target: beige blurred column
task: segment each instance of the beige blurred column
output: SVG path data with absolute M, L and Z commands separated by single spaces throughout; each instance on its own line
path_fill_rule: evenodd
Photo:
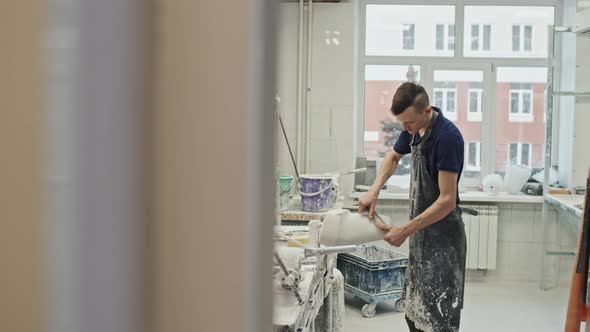
M 274 24 L 273 1 L 253 0 L 225 1 L 159 0 L 155 6 L 154 73 L 156 102 L 152 120 L 154 173 L 152 212 L 154 217 L 151 242 L 153 250 L 154 289 L 152 313 L 156 332 L 211 331 L 270 331 L 271 307 L 270 303 L 271 243 L 273 216 L 274 83 Z
M 45 2 L 39 1 L 1 0 L 0 5 L 0 154 L 0 319 L 0 331 L 12 331 L 27 332 L 40 331 L 43 313 L 42 298 L 41 221 L 41 123 L 44 94 L 42 82 L 44 75 L 42 63 L 42 36 L 45 18 Z

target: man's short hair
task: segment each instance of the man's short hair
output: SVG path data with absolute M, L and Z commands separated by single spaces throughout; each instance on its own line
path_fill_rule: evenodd
M 405 82 L 397 90 L 394 95 L 392 103 L 391 110 L 394 115 L 399 115 L 407 109 L 412 106 L 416 109 L 417 112 L 422 112 L 430 106 L 429 99 L 428 95 L 423 87 L 417 84 L 409 82 Z

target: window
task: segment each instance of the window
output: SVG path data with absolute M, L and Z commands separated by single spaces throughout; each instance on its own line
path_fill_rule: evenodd
M 364 155 L 367 159 L 380 161 L 392 148 L 402 131 L 402 124 L 396 121 L 390 111 L 391 103 L 394 93 L 401 84 L 408 81 L 420 83 L 420 75 L 421 67 L 416 65 L 366 65 L 364 69 L 365 80 L 364 89 L 364 138 L 363 145 Z M 395 174 L 390 179 L 388 183 L 401 185 L 409 183 L 411 156 L 407 154 L 400 162 Z
M 436 44 L 435 46 L 436 50 L 441 51 L 445 50 L 454 51 L 455 45 L 455 24 L 436 24 Z
M 457 120 L 456 103 L 456 88 L 434 88 L 434 105 L 438 107 L 442 110 L 444 115 L 451 120 Z
M 483 90 L 480 88 L 469 88 L 468 91 L 468 103 L 469 107 L 468 112 L 468 121 L 475 121 L 482 122 L 482 100 Z
M 466 150 L 465 157 L 465 168 L 470 171 L 481 171 L 481 142 L 466 142 L 465 146 Z
M 491 47 L 491 25 L 487 24 L 471 24 L 471 51 L 490 51 Z
M 454 122 L 461 132 L 463 136 L 464 142 L 482 142 L 482 137 L 481 122 L 473 122 L 465 121 L 469 112 L 469 93 L 470 89 L 477 91 L 483 91 L 485 88 L 483 84 L 484 80 L 484 75 L 483 71 L 475 70 L 449 70 L 435 69 L 433 72 L 433 88 L 431 96 L 432 104 L 442 109 L 443 115 Z M 478 158 L 473 158 L 469 159 L 469 150 L 467 144 L 465 144 L 465 161 L 470 160 L 480 167 L 467 167 L 467 163 L 464 163 L 465 167 L 462 178 L 463 184 L 470 186 L 476 186 L 479 182 L 481 178 L 481 163 Z M 480 148 L 480 157 L 481 155 L 481 146 Z
M 406 50 L 413 50 L 414 48 L 414 41 L 415 35 L 414 37 L 415 29 L 415 25 L 413 24 L 404 24 L 403 27 L 403 49 Z
M 509 117 L 509 121 L 514 122 L 531 122 L 534 120 L 532 110 L 532 100 L 533 92 L 531 83 L 511 83 L 510 86 L 509 97 L 510 95 Z
M 362 7 L 365 14 L 363 27 L 365 31 L 359 34 L 364 36 L 364 56 L 439 56 L 449 57 L 454 56 L 455 34 L 455 5 L 406 5 L 384 4 L 367 4 Z M 442 48 L 437 47 L 439 33 L 441 38 Z M 442 28 L 437 28 L 437 25 L 442 25 Z
M 401 128 L 389 111 L 392 98 L 398 86 L 406 80 L 420 82 L 428 89 L 431 104 L 441 108 L 444 116 L 452 120 L 462 133 L 465 144 L 465 165 L 460 185 L 465 191 L 479 186 L 484 175 L 505 172 L 505 167 L 511 163 L 510 145 L 515 143 L 526 142 L 511 149 L 515 159 L 534 168 L 543 167 L 544 122 L 544 97 L 548 40 L 547 27 L 554 24 L 555 6 L 465 5 L 461 3 L 446 5 L 429 5 L 424 2 L 410 5 L 393 4 L 395 0 L 378 1 L 360 0 L 359 62 L 360 87 L 359 98 L 359 122 L 365 124 L 359 126 L 357 139 L 359 150 L 369 159 L 380 160 L 392 147 Z M 409 168 L 400 167 L 389 183 L 409 185 Z M 462 38 L 462 57 L 455 56 L 456 38 Z M 463 14 L 455 18 L 455 7 Z M 513 48 L 513 25 L 515 39 Z
M 496 97 L 496 117 L 495 172 L 503 173 L 507 165 L 518 163 L 534 168 L 543 168 L 544 154 L 543 150 L 545 125 L 543 117 L 544 109 L 543 99 L 547 76 L 547 68 L 539 67 L 497 67 Z M 527 146 L 519 148 L 516 142 L 526 142 Z
M 516 52 L 524 51 L 525 52 L 531 52 L 532 50 L 533 27 L 530 25 L 512 25 L 512 50 Z
M 520 165 L 531 166 L 531 144 L 527 143 L 523 143 L 519 142 L 520 143 L 511 143 L 509 146 L 509 161 L 511 165 Z
M 554 7 L 548 6 L 485 6 L 474 5 L 465 7 L 464 24 L 464 56 L 470 57 L 519 58 L 546 58 L 548 46 L 548 26 L 554 25 Z

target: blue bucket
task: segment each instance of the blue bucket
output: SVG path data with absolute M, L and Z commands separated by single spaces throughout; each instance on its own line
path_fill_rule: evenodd
M 302 210 L 308 212 L 325 212 L 330 208 L 332 199 L 332 191 L 333 181 L 331 176 L 323 175 L 315 175 L 309 174 L 307 175 L 301 175 L 300 178 L 301 181 L 299 189 L 301 195 L 302 205 Z

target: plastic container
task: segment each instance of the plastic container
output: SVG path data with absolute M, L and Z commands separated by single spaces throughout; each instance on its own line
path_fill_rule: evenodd
M 364 246 L 356 253 L 341 254 L 338 256 L 337 267 L 344 275 L 345 285 L 358 291 L 372 296 L 385 294 L 395 292 L 401 293 L 404 285 L 405 275 L 408 259 L 406 255 L 373 244 Z

